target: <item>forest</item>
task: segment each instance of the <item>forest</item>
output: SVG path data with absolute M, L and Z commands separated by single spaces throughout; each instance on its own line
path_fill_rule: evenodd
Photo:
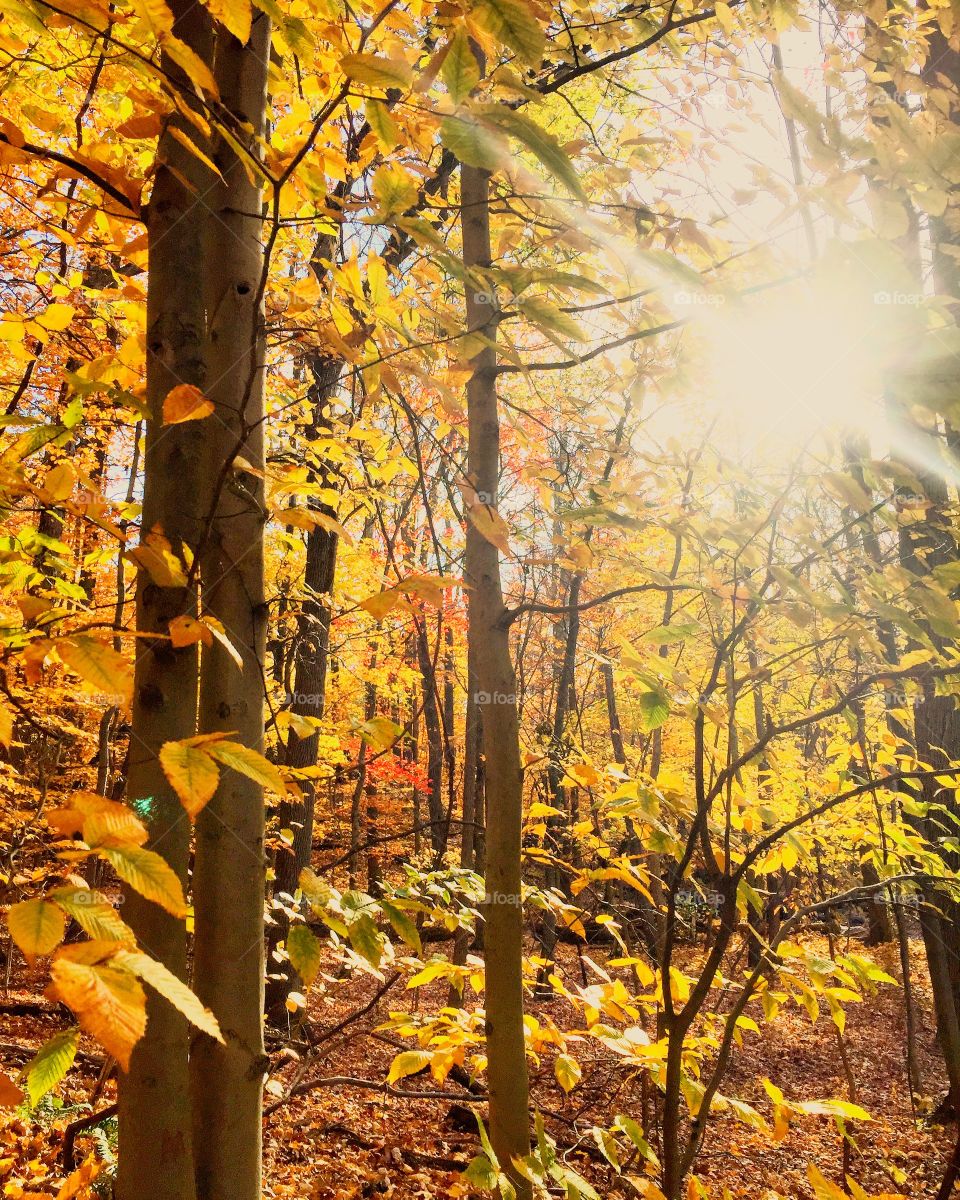
M 0 0 L 0 1197 L 41 1200 L 546 1200 L 951 1200 L 960 1181 L 960 0 Z

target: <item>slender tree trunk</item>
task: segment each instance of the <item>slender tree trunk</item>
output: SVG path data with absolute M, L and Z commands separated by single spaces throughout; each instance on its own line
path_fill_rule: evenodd
M 335 575 L 338 540 L 336 532 L 317 525 L 307 533 L 304 589 L 293 649 L 293 691 L 289 710 L 298 715 L 319 718 L 323 713 L 329 649 L 330 609 L 323 599 L 332 593 Z M 295 893 L 302 869 L 310 865 L 312 850 L 316 784 L 306 778 L 301 784 L 302 799 L 282 801 L 278 814 L 280 827 L 294 830 L 293 845 L 279 852 L 275 865 L 274 893 Z M 285 939 L 290 923 L 284 907 L 275 907 L 267 941 L 266 1012 L 274 1024 L 283 1024 L 288 1016 L 285 1004 L 287 993 L 298 986 L 299 978 L 288 958 L 282 965 L 272 961 L 272 954 L 279 942 Z M 336 387 L 343 365 L 336 359 L 325 359 L 310 364 L 315 380 L 310 396 L 315 416 L 307 430 L 308 439 L 317 436 L 323 422 L 323 409 Z M 316 731 L 304 739 L 289 733 L 283 754 L 283 764 L 300 770 L 317 764 L 319 736 Z M 309 506 L 333 515 L 329 509 L 310 499 Z
M 430 842 L 432 848 L 436 853 L 443 844 L 444 831 L 443 780 L 444 754 L 442 725 L 439 706 L 435 660 L 430 651 L 425 621 L 418 620 L 415 635 L 418 663 L 422 679 L 423 714 L 426 733 L 427 749 L 428 808 L 430 821 Z
M 204 610 L 221 621 L 243 661 L 239 669 L 218 641 L 204 650 L 201 667 L 200 725 L 202 732 L 229 731 L 246 747 L 262 753 L 266 611 L 263 586 L 263 477 L 264 341 L 262 301 L 264 258 L 260 192 L 231 148 L 221 140 L 213 152 L 224 181 L 214 192 L 208 240 L 208 394 L 217 412 L 205 422 L 210 477 L 220 484 L 198 554 Z M 195 992 L 218 1017 L 225 1045 L 199 1033 L 191 1050 L 197 1190 L 203 1200 L 261 1200 L 261 1109 L 265 1059 L 262 1042 L 264 959 L 263 926 L 265 871 L 263 791 L 257 783 L 224 767 L 218 791 L 197 819 L 194 883 L 195 925 Z M 251 38 L 245 46 L 221 29 L 215 72 L 222 102 L 252 139 L 264 132 L 270 40 L 270 19 L 255 9 Z
M 531 1182 L 514 1169 L 513 1160 L 529 1153 L 530 1129 L 523 1017 L 521 867 L 522 778 L 515 676 L 502 595 L 498 549 L 470 521 L 466 535 L 465 580 L 468 586 L 469 637 L 475 648 L 479 691 L 492 697 L 483 712 L 483 741 L 486 779 L 485 1016 L 488 1062 L 490 1138 L 503 1170 L 509 1174 L 520 1200 L 530 1200 Z M 468 279 L 466 287 L 467 322 L 470 330 L 484 330 L 491 342 L 472 360 L 473 372 L 467 387 L 469 440 L 468 475 L 477 490 L 495 504 L 499 481 L 500 435 L 496 386 L 495 309 L 487 293 Z M 467 273 L 490 264 L 489 173 L 463 164 L 461 168 L 463 255 Z
M 177 552 L 196 543 L 204 506 L 202 471 L 205 432 L 196 421 L 164 427 L 161 408 L 168 391 L 181 384 L 205 387 L 203 294 L 205 209 L 195 199 L 209 184 L 207 169 L 171 134 L 178 127 L 197 132 L 183 117 L 173 114 L 160 142 L 147 223 L 149 278 L 147 309 L 147 396 L 150 416 L 146 435 L 142 530 L 158 529 Z M 189 1035 L 186 1020 L 168 1003 L 149 991 L 147 1032 L 133 1050 L 129 1073 L 119 1081 L 119 1158 L 116 1191 L 118 1200 L 141 1200 L 147 1179 L 152 1200 L 195 1200 L 188 1060 Z M 199 660 L 196 645 L 176 649 L 164 638 L 138 641 L 127 784 L 128 801 L 150 829 L 149 846 L 166 859 L 186 888 L 190 840 L 190 821 L 159 766 L 158 753 L 163 743 L 196 733 Z M 123 913 L 144 948 L 184 981 L 187 976 L 186 924 L 127 888 Z M 197 611 L 192 589 L 160 587 L 142 567 L 137 580 L 136 627 L 140 632 L 166 635 L 170 619 Z M 174 33 L 205 61 L 210 59 L 210 29 L 204 9 L 184 0 L 173 0 Z M 175 79 L 185 82 L 177 65 L 164 56 L 163 69 Z
M 609 733 L 615 761 L 620 765 L 625 765 L 627 761 L 625 751 L 615 689 L 612 663 L 604 661 L 601 665 L 608 718 Z

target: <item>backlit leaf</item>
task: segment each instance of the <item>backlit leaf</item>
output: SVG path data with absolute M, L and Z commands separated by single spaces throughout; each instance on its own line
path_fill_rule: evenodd
M 146 1029 L 146 996 L 137 978 L 129 971 L 104 962 L 92 964 L 73 960 L 62 952 L 51 966 L 51 989 L 55 997 L 72 1009 L 84 1030 L 90 1034 L 114 1057 L 125 1071 L 129 1068 L 131 1051 Z
M 79 1042 L 80 1029 L 77 1025 L 58 1033 L 44 1043 L 24 1069 L 31 1105 L 37 1105 L 41 1099 L 61 1082 L 74 1062 Z
M 181 423 L 205 418 L 214 412 L 214 405 L 199 389 L 192 385 L 182 384 L 171 389 L 163 400 L 163 421 L 165 425 Z
M 290 927 L 286 939 L 286 947 L 290 961 L 305 985 L 309 986 L 317 976 L 321 962 L 321 944 L 309 928 L 303 924 L 295 924 Z
M 158 904 L 173 915 L 179 917 L 185 916 L 188 910 L 179 878 L 165 860 L 157 853 L 141 847 L 105 847 L 98 852 L 111 864 L 118 875 L 145 898 Z
M 287 794 L 287 787 L 277 767 L 262 754 L 237 742 L 225 740 L 218 740 L 208 746 L 208 753 L 223 765 L 251 779 L 255 782 L 278 795 L 283 796 Z
M 206 6 L 212 16 L 226 28 L 242 43 L 246 43 L 249 39 L 252 22 L 252 8 L 250 0 L 205 0 Z
M 13 905 L 9 911 L 7 921 L 11 937 L 31 965 L 38 957 L 50 954 L 63 940 L 66 924 L 62 911 L 54 905 L 40 899 L 33 899 Z
M 164 743 L 159 753 L 159 761 L 166 777 L 172 786 L 185 810 L 194 819 L 216 792 L 219 782 L 219 771 L 216 763 L 205 750 L 181 741 Z
M 132 665 L 108 643 L 87 635 L 79 635 L 72 638 L 57 641 L 56 648 L 60 659 L 83 679 L 87 690 L 102 694 L 108 704 L 128 704 L 132 697 L 133 683 Z
M 201 1002 L 191 989 L 162 963 L 148 954 L 138 951 L 124 949 L 117 952 L 110 961 L 125 968 L 159 993 L 175 1007 L 195 1026 L 221 1043 L 223 1039 L 216 1018 Z

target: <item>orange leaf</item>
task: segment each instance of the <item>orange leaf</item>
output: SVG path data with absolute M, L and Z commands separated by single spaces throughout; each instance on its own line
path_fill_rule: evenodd
M 203 419 L 213 413 L 215 405 L 194 385 L 182 384 L 170 389 L 163 403 L 163 424 L 175 424 L 193 420 Z

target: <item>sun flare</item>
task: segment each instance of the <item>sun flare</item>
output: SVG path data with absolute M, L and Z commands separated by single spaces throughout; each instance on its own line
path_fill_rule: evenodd
M 876 434 L 882 425 L 881 382 L 876 353 L 876 323 L 866 306 L 838 292 L 809 285 L 776 294 L 768 292 L 738 303 L 722 302 L 711 308 L 703 323 L 707 377 L 706 402 L 718 410 L 737 438 L 742 452 L 752 449 L 765 455 L 798 449 L 819 435 Z

